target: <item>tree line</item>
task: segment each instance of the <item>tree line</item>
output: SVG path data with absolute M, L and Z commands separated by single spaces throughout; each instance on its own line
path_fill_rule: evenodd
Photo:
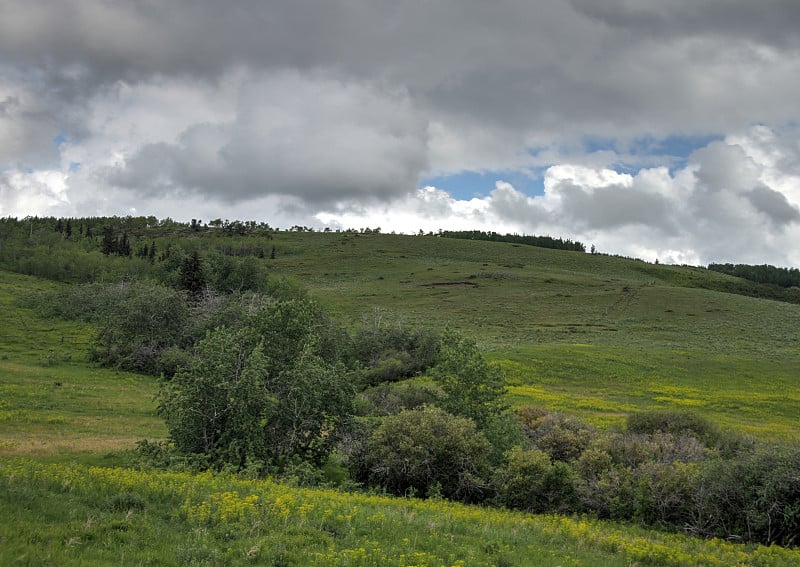
M 488 232 L 484 231 L 473 230 L 471 231 L 440 231 L 437 236 L 448 238 L 452 238 L 498 242 L 505 242 L 528 245 L 546 248 L 584 252 L 586 251 L 585 245 L 581 242 L 568 239 L 545 236 L 510 234 L 501 234 L 491 231 Z
M 713 263 L 708 265 L 708 269 L 714 271 L 746 279 L 759 284 L 767 284 L 785 288 L 794 287 L 800 287 L 800 269 L 777 267 L 770 265 L 758 265 L 736 264 L 727 263 L 723 264 L 717 264 Z

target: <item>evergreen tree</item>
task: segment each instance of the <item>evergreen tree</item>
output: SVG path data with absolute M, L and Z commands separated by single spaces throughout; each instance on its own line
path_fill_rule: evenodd
M 203 268 L 202 261 L 197 251 L 194 251 L 181 262 L 180 271 L 179 288 L 188 291 L 194 298 L 199 298 L 202 294 L 206 284 L 206 279 Z
M 117 252 L 118 248 L 118 243 L 114 235 L 113 231 L 110 227 L 106 227 L 103 229 L 102 250 L 102 254 L 109 255 Z
M 127 232 L 124 232 L 120 243 L 118 249 L 118 254 L 125 256 L 131 256 L 131 248 Z

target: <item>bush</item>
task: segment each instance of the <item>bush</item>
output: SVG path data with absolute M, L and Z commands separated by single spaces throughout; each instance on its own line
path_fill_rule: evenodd
M 520 447 L 515 447 L 507 455 L 508 462 L 505 468 L 500 470 L 495 477 L 495 484 L 497 492 L 497 502 L 508 507 L 538 513 L 554 511 L 563 512 L 574 510 L 576 499 L 574 487 L 574 474 L 570 466 L 562 462 L 553 462 L 546 453 L 538 449 L 525 450 Z
M 800 448 L 766 447 L 732 460 L 714 459 L 704 464 L 699 477 L 697 490 L 694 497 L 695 509 L 690 529 L 700 535 L 786 546 L 797 545 L 800 540 Z
M 391 319 L 380 310 L 375 310 L 371 317 L 364 317 L 351 343 L 351 359 L 365 367 L 364 378 L 364 386 L 373 386 L 383 382 L 393 382 L 414 376 L 428 369 L 434 364 L 439 345 L 439 337 L 437 333 L 426 329 L 412 329 L 404 326 L 401 321 Z
M 469 502 L 481 501 L 488 495 L 490 467 L 488 457 L 491 448 L 483 434 L 477 431 L 474 422 L 466 418 L 455 416 L 433 406 L 427 406 L 419 409 L 407 410 L 386 418 L 370 438 L 367 447 L 366 461 L 370 484 L 379 486 L 392 493 L 402 495 L 427 495 L 434 489 L 445 498 Z
M 522 412 L 528 423 L 525 428 L 527 435 L 538 448 L 546 452 L 553 460 L 567 462 L 577 459 L 590 444 L 597 434 L 595 428 L 576 418 L 565 416 L 559 413 L 551 413 L 538 418 L 534 410 L 529 409 Z
M 709 447 L 715 446 L 720 442 L 722 435 L 718 427 L 706 418 L 692 412 L 677 410 L 650 410 L 629 415 L 627 421 L 627 430 L 633 433 L 652 434 L 659 432 L 671 434 L 675 436 L 690 436 L 694 437 Z
M 430 385 L 417 383 L 413 381 L 405 381 L 394 384 L 383 383 L 373 388 L 368 389 L 358 395 L 357 402 L 360 406 L 359 415 L 376 415 L 383 416 L 396 414 L 403 410 L 414 409 L 426 405 L 434 405 L 441 394 L 436 388 Z

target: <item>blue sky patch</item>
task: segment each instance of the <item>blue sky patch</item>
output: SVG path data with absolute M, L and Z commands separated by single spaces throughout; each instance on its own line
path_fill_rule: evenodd
M 432 186 L 445 191 L 450 194 L 453 198 L 461 200 L 468 200 L 476 197 L 480 198 L 486 196 L 495 189 L 496 181 L 504 181 L 509 183 L 519 191 L 531 196 L 544 194 L 543 175 L 546 168 L 541 168 L 537 171 L 528 172 L 509 170 L 505 170 L 478 172 L 463 172 L 456 174 L 431 177 L 422 179 L 419 183 L 419 187 Z

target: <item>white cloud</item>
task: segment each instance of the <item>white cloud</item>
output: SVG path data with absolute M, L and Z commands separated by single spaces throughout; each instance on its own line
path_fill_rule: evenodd
M 318 3 L 242 1 L 233 6 L 207 0 L 126 3 L 101 0 L 5 0 L 0 10 L 0 210 L 5 214 L 126 214 L 132 210 L 176 218 L 256 217 L 278 225 L 336 223 L 407 231 L 461 228 L 546 233 L 585 240 L 606 251 L 660 259 L 732 260 L 800 264 L 795 245 L 800 207 L 800 133 L 796 94 L 800 88 L 800 10 L 795 0 L 747 0 L 596 2 L 590 0 L 404 3 L 379 0 Z M 464 201 L 435 188 L 416 189 L 420 179 L 477 171 L 500 181 L 489 195 Z M 687 137 L 717 138 L 689 157 L 637 150 L 639 141 Z M 544 195 L 526 195 L 505 181 L 543 174 Z M 591 139 L 603 140 L 597 151 L 583 147 Z
M 718 261 L 765 262 L 781 265 L 800 265 L 800 253 L 795 244 L 800 234 L 800 203 L 780 187 L 770 184 L 777 176 L 774 170 L 776 154 L 792 163 L 800 156 L 800 150 L 790 156 L 785 138 L 758 127 L 721 142 L 714 142 L 694 153 L 686 167 L 672 174 L 664 167 L 644 169 L 633 175 L 602 168 L 563 164 L 549 168 L 544 176 L 545 193 L 540 196 L 527 196 L 506 182 L 500 181 L 488 197 L 460 201 L 437 189 L 428 187 L 389 207 L 361 209 L 357 212 L 332 212 L 316 215 L 320 221 L 333 226 L 380 226 L 386 230 L 413 232 L 415 219 L 423 230 L 474 229 L 564 236 L 595 245 L 602 251 L 655 260 L 680 263 L 706 263 Z M 762 154 L 742 149 L 756 142 L 762 144 Z M 794 135 L 788 133 L 789 148 Z

